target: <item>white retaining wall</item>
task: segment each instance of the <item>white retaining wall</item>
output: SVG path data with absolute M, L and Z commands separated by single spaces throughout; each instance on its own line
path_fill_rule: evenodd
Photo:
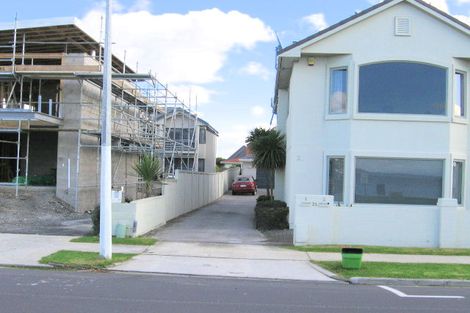
M 322 207 L 306 207 L 299 204 L 299 197 L 305 197 L 298 194 L 296 204 L 295 216 L 294 245 L 319 245 L 328 244 L 351 245 L 370 245 L 416 247 L 470 248 L 470 211 L 457 206 L 456 199 L 440 199 L 437 206 L 415 206 L 365 205 L 348 207 L 331 205 Z
M 166 224 L 166 222 L 179 216 L 211 203 L 218 199 L 229 190 L 232 182 L 239 173 L 239 168 L 232 168 L 223 172 L 215 173 L 198 173 L 177 171 L 176 179 L 167 181 L 163 188 L 163 195 L 134 201 L 130 203 L 114 203 L 112 208 L 113 212 L 113 234 L 115 234 L 117 224 L 122 224 L 128 226 L 128 235 L 133 236 L 139 236 L 161 226 Z

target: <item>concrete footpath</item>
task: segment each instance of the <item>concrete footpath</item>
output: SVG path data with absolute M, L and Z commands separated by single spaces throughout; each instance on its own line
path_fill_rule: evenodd
M 282 248 L 264 245 L 229 244 L 211 243 L 167 242 L 160 242 L 150 248 L 144 253 L 135 257 L 131 260 L 111 268 L 113 270 L 194 275 L 273 279 L 305 280 L 314 281 L 335 281 L 317 270 L 311 263 L 306 253 Z
M 60 250 L 71 250 L 97 252 L 99 251 L 99 245 L 91 243 L 74 243 L 69 241 L 75 236 L 56 236 L 40 235 L 18 234 L 10 234 L 0 233 L 0 265 L 36 266 L 42 265 L 38 261 L 43 257 L 51 254 Z M 132 253 L 139 254 L 144 252 L 148 248 L 145 246 L 113 245 L 113 251 L 117 253 Z
M 342 256 L 338 253 L 307 253 L 279 247 L 266 245 L 216 243 L 204 242 L 176 242 L 162 241 L 152 246 L 112 245 L 114 253 L 133 253 L 138 255 L 130 260 L 110 268 L 113 271 L 139 272 L 172 274 L 232 277 L 316 281 L 322 281 L 329 282 L 334 281 L 327 272 L 312 264 L 311 261 L 339 261 Z M 38 261 L 43 257 L 60 250 L 70 250 L 99 252 L 99 244 L 79 243 L 69 242 L 74 237 L 68 236 L 57 236 L 10 234 L 0 233 L 0 265 L 11 266 L 42 266 Z M 470 257 L 466 256 L 401 255 L 381 254 L 364 254 L 364 261 L 369 262 L 425 263 L 450 264 L 470 264 Z

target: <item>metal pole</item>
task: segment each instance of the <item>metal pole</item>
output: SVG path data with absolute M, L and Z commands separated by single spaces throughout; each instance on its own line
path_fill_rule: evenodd
M 102 114 L 101 145 L 100 192 L 100 255 L 106 259 L 112 259 L 112 219 L 111 196 L 112 181 L 111 174 L 111 82 L 111 28 L 111 13 L 112 15 L 111 4 L 112 0 L 107 0 L 106 5 L 105 38 L 104 61 L 103 83 Z
M 29 158 L 30 134 L 30 128 L 31 130 L 30 123 L 32 122 L 28 121 L 27 141 L 26 146 L 26 157 L 25 162 L 26 160 L 25 177 L 25 185 L 28 186 L 29 184 Z
M 22 120 L 18 121 L 17 138 L 17 149 L 16 168 L 16 179 L 15 192 L 15 196 L 18 197 L 19 195 L 19 186 L 20 166 L 20 161 L 21 155 L 20 157 L 21 139 L 21 121 Z

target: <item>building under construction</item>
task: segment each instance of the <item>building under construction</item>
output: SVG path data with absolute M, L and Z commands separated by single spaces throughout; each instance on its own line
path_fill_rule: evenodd
M 75 18 L 59 20 L 35 21 L 0 27 L 0 184 L 15 189 L 17 194 L 30 185 L 56 185 L 56 196 L 79 211 L 90 210 L 99 203 L 100 109 L 102 90 L 103 44 L 86 33 Z M 164 176 L 172 176 L 176 169 L 201 170 L 198 152 L 203 144 L 199 144 L 200 132 L 206 129 L 213 130 L 206 122 L 202 123 L 195 113 L 164 85 L 149 73 L 137 73 L 122 60 L 112 56 L 112 141 L 113 145 L 112 164 L 113 187 L 124 191 L 125 198 L 136 199 L 139 195 L 139 179 L 132 168 L 142 154 L 149 153 L 161 159 Z M 211 171 L 215 166 L 215 149 L 209 158 L 214 165 L 206 165 L 202 170 Z

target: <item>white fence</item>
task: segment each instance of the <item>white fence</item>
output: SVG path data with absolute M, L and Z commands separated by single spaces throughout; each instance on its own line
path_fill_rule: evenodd
M 218 199 L 229 190 L 232 182 L 239 172 L 239 168 L 232 168 L 223 172 L 215 173 L 198 173 L 177 171 L 176 176 L 174 180 L 167 181 L 163 188 L 163 195 L 134 201 L 127 203 L 113 203 L 113 233 L 114 235 L 118 224 L 125 225 L 128 229 L 127 234 L 131 236 L 138 236 L 146 233 L 167 223 L 166 222 L 179 216 L 211 203 Z
M 325 205 L 319 205 L 312 200 L 319 196 L 297 195 L 294 222 L 294 245 L 319 245 L 328 244 L 351 245 L 371 245 L 392 246 L 425 247 L 460 248 L 470 248 L 470 211 L 458 206 L 455 199 L 440 199 L 437 205 L 433 206 L 387 205 L 357 205 L 350 207 L 337 206 L 333 204 Z

